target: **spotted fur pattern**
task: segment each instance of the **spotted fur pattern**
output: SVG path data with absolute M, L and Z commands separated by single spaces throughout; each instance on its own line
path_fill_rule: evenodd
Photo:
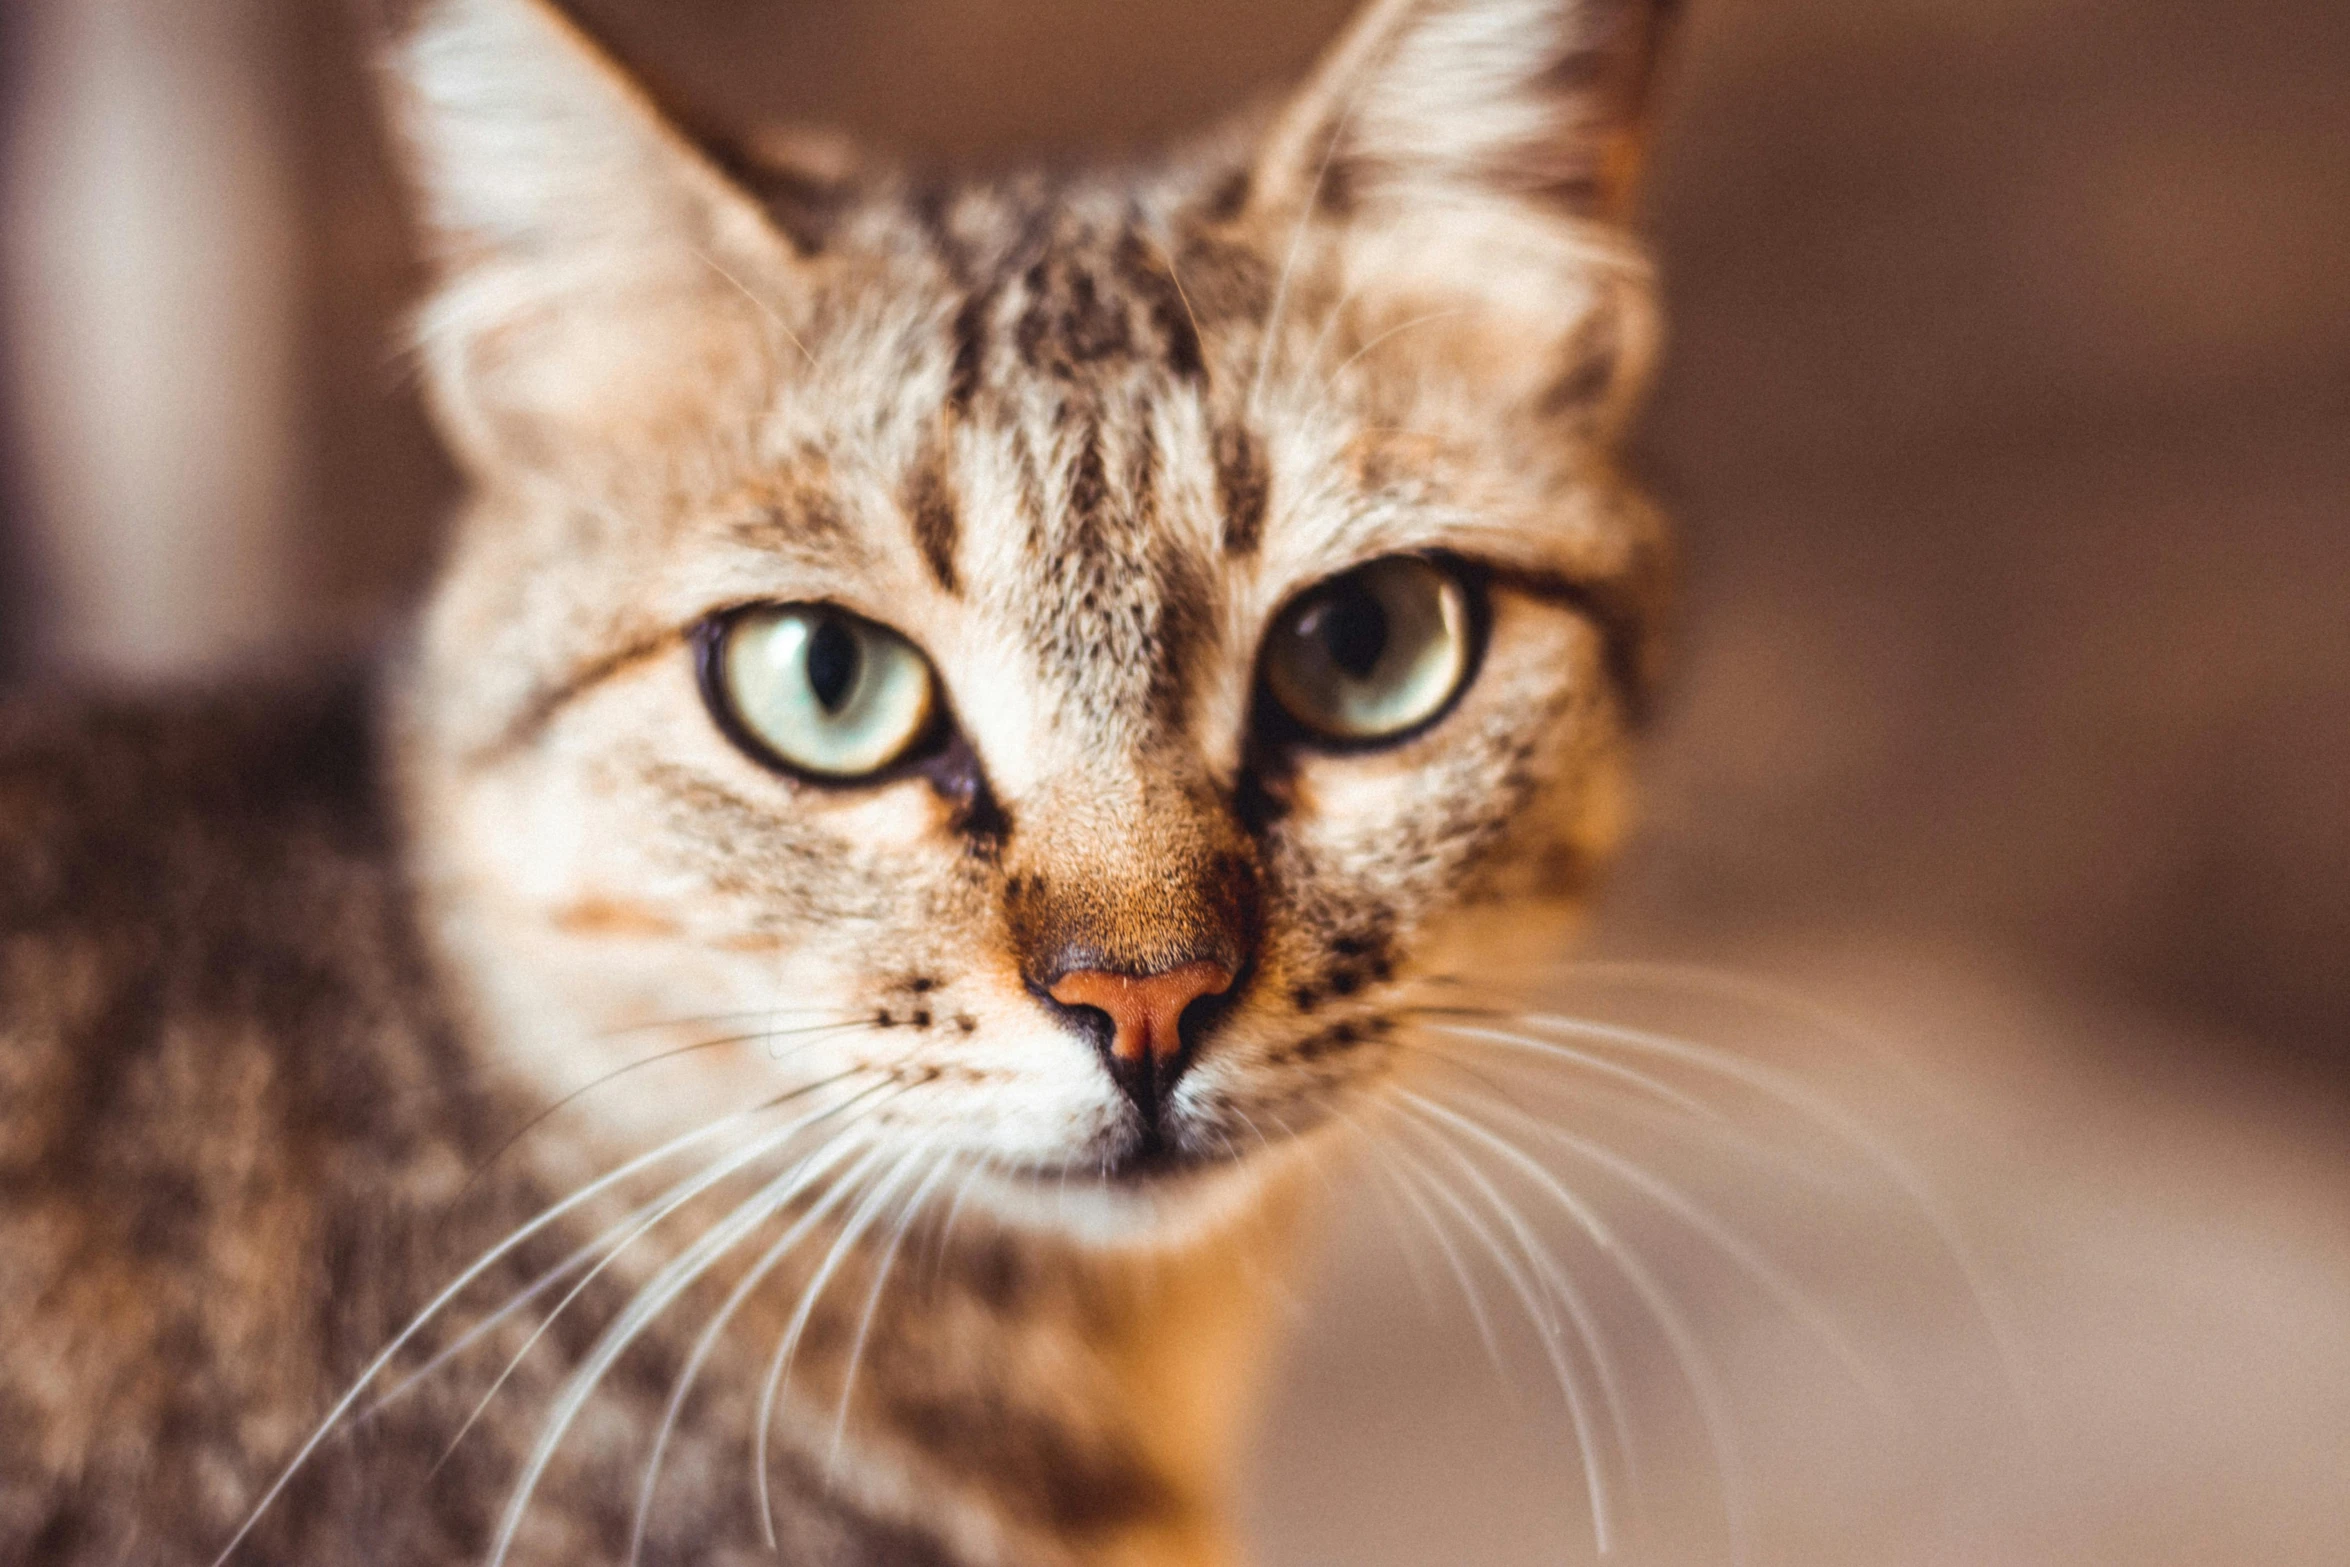
M 1612 452 L 1655 340 L 1647 268 L 1617 226 L 1655 10 L 1626 0 L 1380 0 L 1285 108 L 1138 168 L 953 184 L 688 141 L 590 42 L 537 0 L 438 0 L 411 24 L 391 80 L 445 279 L 422 320 L 429 383 L 474 492 L 414 655 L 390 679 L 380 768 L 346 702 L 22 721 L 0 783 L 7 854 L 6 1260 L 0 1556 L 57 1561 L 210 1560 L 333 1400 L 467 1256 L 645 1148 L 788 1100 L 845 1128 L 834 1205 L 814 1186 L 775 1211 L 813 1237 L 756 1282 L 722 1257 L 600 1382 L 524 1515 L 512 1560 L 613 1556 L 671 1393 L 697 1368 L 648 1518 L 644 1560 L 722 1561 L 757 1548 L 748 1446 L 774 1478 L 788 1557 L 813 1562 L 1220 1562 L 1228 1552 L 1215 1502 L 1241 1424 L 1298 1165 L 1393 1073 L 1418 986 L 1540 938 L 1575 916 L 1620 827 L 1622 742 L 1649 676 L 1661 535 Z M 707 1203 L 604 1270 L 439 1463 L 489 1377 L 452 1374 L 330 1434 L 238 1546 L 248 1560 L 450 1560 L 489 1549 L 549 1406 L 606 1323 L 726 1212 Z M 956 738 L 939 762 L 856 788 L 786 778 L 729 744 L 698 696 L 690 632 L 713 612 L 764 601 L 834 603 L 903 631 L 940 671 Z M 1452 560 L 1480 586 L 1482 654 L 1473 682 L 1442 720 L 1384 750 L 1303 746 L 1261 708 L 1257 648 L 1278 610 L 1331 575 L 1398 553 Z M 1239 977 L 1196 1021 L 1192 1062 L 1149 1129 L 1109 1077 L 1092 1019 L 1043 995 L 1070 957 L 1134 974 L 1205 956 Z M 501 1259 L 475 1286 L 494 1306 L 616 1218 L 593 1204 Z M 771 1420 L 757 1406 L 768 1345 L 801 1345 Z M 599 1085 L 502 1154 L 516 1124 Z M 523 1312 L 487 1343 L 534 1349 Z

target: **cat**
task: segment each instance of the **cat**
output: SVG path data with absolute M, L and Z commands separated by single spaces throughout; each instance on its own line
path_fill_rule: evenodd
M 203 694 L 14 700 L 0 733 L 0 1559 L 36 1563 L 393 1562 L 1219 1563 L 1236 1558 L 1222 1498 L 1270 1344 L 1272 1302 L 1320 1160 L 1418 1069 L 1414 1030 L 1510 953 L 1549 950 L 1579 918 L 1627 818 L 1627 764 L 1670 572 L 1664 524 L 1617 456 L 1658 340 L 1654 280 L 1626 221 L 1666 6 L 1621 0 L 1377 0 L 1287 101 L 1155 160 L 934 183 L 798 142 L 745 147 L 690 132 L 546 0 L 429 0 L 402 23 L 386 79 L 441 278 L 418 329 L 428 388 L 471 495 L 415 638 L 377 669 Z

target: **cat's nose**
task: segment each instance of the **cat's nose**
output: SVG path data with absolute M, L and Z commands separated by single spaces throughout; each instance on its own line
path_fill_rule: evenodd
M 1047 994 L 1063 1006 L 1095 1008 L 1109 1018 L 1112 1027 L 1105 1057 L 1112 1076 L 1148 1121 L 1155 1119 L 1158 1102 L 1189 1062 L 1181 1030 L 1182 1014 L 1197 1000 L 1226 993 L 1234 981 L 1234 971 L 1222 963 L 1204 960 L 1184 963 L 1154 974 L 1132 975 L 1096 970 L 1080 970 L 1064 974 L 1051 985 Z

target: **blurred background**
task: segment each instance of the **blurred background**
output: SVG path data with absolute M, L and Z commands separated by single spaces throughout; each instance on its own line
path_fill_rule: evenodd
M 2350 1539 L 2350 550 L 2350 7 L 2337 0 L 1694 0 L 1664 101 L 1648 208 L 1676 330 L 1641 456 L 1684 524 L 1690 571 L 1676 687 L 1648 748 L 1648 827 L 1603 911 L 1601 950 L 1762 973 L 1857 1013 L 1906 1069 L 1845 1084 L 1947 1174 L 2012 1273 L 2026 1358 L 2055 1384 L 2105 1354 L 2039 1430 L 2105 1466 L 1951 1479 L 1968 1461 L 2015 1456 L 2014 1432 L 1958 1394 L 1983 1380 L 1948 1312 L 1878 1311 L 1909 1377 L 1949 1416 L 1937 1446 L 1866 1441 L 1867 1421 L 1789 1390 L 1776 1351 L 1730 1361 L 1784 1470 L 1747 1546 L 1756 1561 L 2340 1561 Z M 0 10 L 0 664 L 8 678 L 185 675 L 366 645 L 396 626 L 428 569 L 453 482 L 419 415 L 398 324 L 419 283 L 349 13 L 267 0 L 9 0 Z M 578 0 L 578 11 L 704 116 L 844 126 L 916 157 L 964 165 L 1148 143 L 1297 73 L 1351 8 L 1346 0 Z M 1452 1369 L 1461 1323 L 1389 1314 L 1394 1272 L 1343 1230 L 1258 1470 L 1252 1527 L 1274 1563 L 1582 1560 L 1593 1542 L 1539 1430 Z M 1847 1238 L 1846 1278 L 1925 1268 L 1858 1203 L 1841 1217 L 1739 1209 L 1755 1234 Z M 2031 1510 L 2081 1526 L 2031 1547 L 1983 1542 Z M 1769 1052 L 1752 1010 L 1674 1023 Z M 1702 1527 L 1649 1542 L 1671 1560 L 1727 1559 Z M 1833 1080 L 1848 1064 L 1815 1035 L 1780 1044 Z M 1718 1483 L 1662 1463 L 1657 1492 L 1715 1497 Z M 1688 1180 L 1734 1207 L 1721 1167 L 1692 1154 Z

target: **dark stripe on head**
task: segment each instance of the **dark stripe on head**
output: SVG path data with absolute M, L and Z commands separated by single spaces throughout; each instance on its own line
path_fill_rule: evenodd
M 1082 547 L 1100 539 L 1109 488 L 1103 452 L 1103 431 L 1097 419 L 1088 423 L 1081 438 L 1068 475 L 1068 503 L 1078 527 L 1076 536 Z
M 959 542 L 960 520 L 956 497 L 946 470 L 943 449 L 935 442 L 926 444 L 905 484 L 902 502 L 919 552 L 937 585 L 950 596 L 958 593 L 960 585 L 955 558 Z
M 989 342 L 988 328 L 995 301 L 993 291 L 983 290 L 968 297 L 956 314 L 952 329 L 954 349 L 948 396 L 949 407 L 958 414 L 967 413 L 976 397 L 983 379 Z
M 1196 321 L 1181 286 L 1160 246 L 1137 227 L 1128 227 L 1118 243 L 1116 259 L 1121 276 L 1145 302 L 1153 325 L 1163 345 L 1167 372 L 1180 381 L 1199 383 L 1206 380 L 1206 364 Z
M 1203 649 L 1214 642 L 1220 618 L 1214 584 L 1203 565 L 1188 552 L 1171 546 L 1156 551 L 1152 565 L 1159 605 L 1151 689 L 1152 708 L 1160 721 L 1172 730 L 1182 730 L 1187 720 L 1193 673 Z
M 1218 502 L 1223 521 L 1222 546 L 1228 554 L 1244 555 L 1254 553 L 1260 545 L 1270 496 L 1270 476 L 1262 445 L 1248 429 L 1236 424 L 1227 424 L 1216 432 L 1214 458 Z
M 1105 295 L 1095 271 L 1076 259 L 1047 257 L 1032 264 L 1023 280 L 1028 302 L 1015 327 L 1015 344 L 1025 367 L 1072 381 L 1086 368 L 1108 360 L 1131 357 L 1134 347 L 1131 324 L 1120 300 Z

